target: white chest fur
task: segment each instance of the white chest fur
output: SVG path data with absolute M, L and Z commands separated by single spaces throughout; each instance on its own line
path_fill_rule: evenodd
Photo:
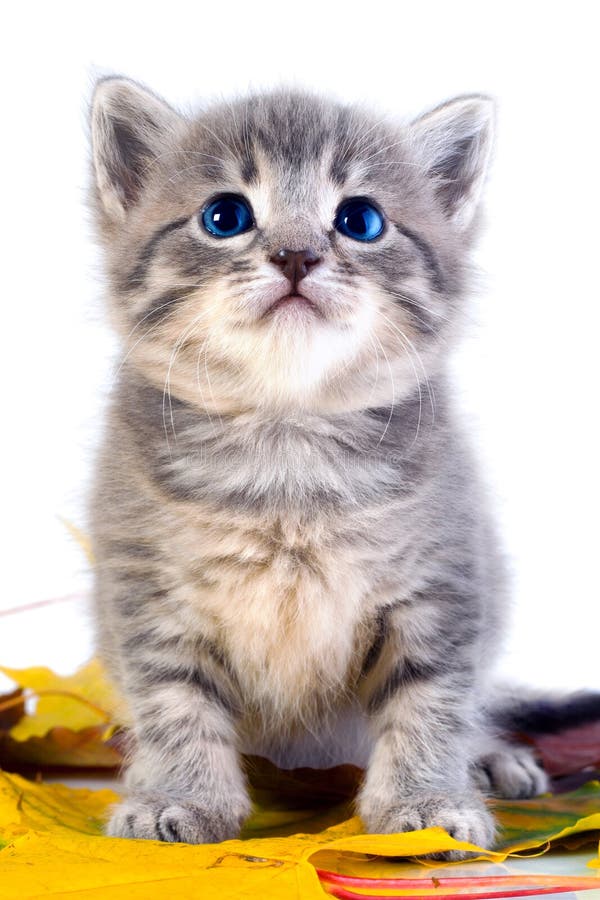
M 187 572 L 190 603 L 200 615 L 203 629 L 208 625 L 232 664 L 249 706 L 278 722 L 310 720 L 346 693 L 366 651 L 364 640 L 376 606 L 386 600 L 382 574 L 389 570 L 389 555 L 401 553 L 407 536 L 399 527 L 405 500 L 384 491 L 394 472 L 386 460 L 353 465 L 328 424 L 318 424 L 324 434 L 309 433 L 296 423 L 259 426 L 249 421 L 243 445 L 233 445 L 230 433 L 223 431 L 223 445 L 186 465 L 183 458 L 175 473 L 198 500 L 177 508 L 182 520 L 172 523 L 178 545 L 169 550 L 179 554 L 182 569 Z M 310 444 L 310 464 L 305 458 Z
M 223 647 L 241 685 L 248 705 L 272 720 L 288 723 L 311 719 L 344 694 L 362 653 L 361 631 L 374 603 L 365 558 L 365 547 L 350 539 L 344 527 L 335 528 L 330 521 L 288 525 L 279 518 L 276 524 L 251 522 L 246 516 L 212 516 L 196 529 L 194 566 L 190 569 L 188 556 L 188 579 L 185 604 L 200 617 L 203 627 L 209 622 L 211 637 Z M 194 584 L 194 571 L 202 574 Z
M 341 547 L 317 546 L 314 536 L 305 534 L 302 542 L 284 544 L 272 551 L 265 565 L 250 564 L 244 569 L 224 573 L 219 589 L 229 598 L 220 613 L 228 654 L 240 676 L 251 700 L 288 720 L 309 712 L 310 708 L 343 690 L 356 659 L 358 630 L 365 613 L 364 600 L 368 586 L 352 553 L 344 552 Z

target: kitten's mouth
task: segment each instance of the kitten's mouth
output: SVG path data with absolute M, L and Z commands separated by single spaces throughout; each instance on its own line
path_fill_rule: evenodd
M 297 313 L 310 312 L 321 316 L 321 312 L 313 301 L 298 292 L 294 292 L 283 296 L 277 299 L 265 312 L 264 317 L 269 316 L 281 310 Z

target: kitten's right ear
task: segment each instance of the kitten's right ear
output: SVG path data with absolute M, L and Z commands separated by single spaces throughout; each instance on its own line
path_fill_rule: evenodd
M 98 82 L 93 96 L 91 114 L 91 129 L 94 172 L 99 200 L 108 216 L 114 220 L 123 220 L 127 212 L 137 201 L 143 189 L 147 169 L 163 150 L 171 135 L 175 134 L 182 123 L 182 117 L 160 98 L 128 79 L 110 76 Z

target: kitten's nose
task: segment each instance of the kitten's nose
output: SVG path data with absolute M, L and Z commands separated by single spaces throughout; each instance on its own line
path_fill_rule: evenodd
M 270 261 L 275 265 L 282 269 L 285 276 L 295 285 L 308 274 L 309 270 L 320 262 L 321 258 L 311 250 L 307 249 L 296 251 L 283 248 L 270 257 Z

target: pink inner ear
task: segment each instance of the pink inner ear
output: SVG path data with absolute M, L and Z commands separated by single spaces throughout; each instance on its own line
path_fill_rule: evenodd
M 544 735 L 529 736 L 530 741 L 541 755 L 544 767 L 548 773 L 553 776 L 565 775 L 577 772 L 589 767 L 600 767 L 600 721 L 569 729 L 559 733 Z

